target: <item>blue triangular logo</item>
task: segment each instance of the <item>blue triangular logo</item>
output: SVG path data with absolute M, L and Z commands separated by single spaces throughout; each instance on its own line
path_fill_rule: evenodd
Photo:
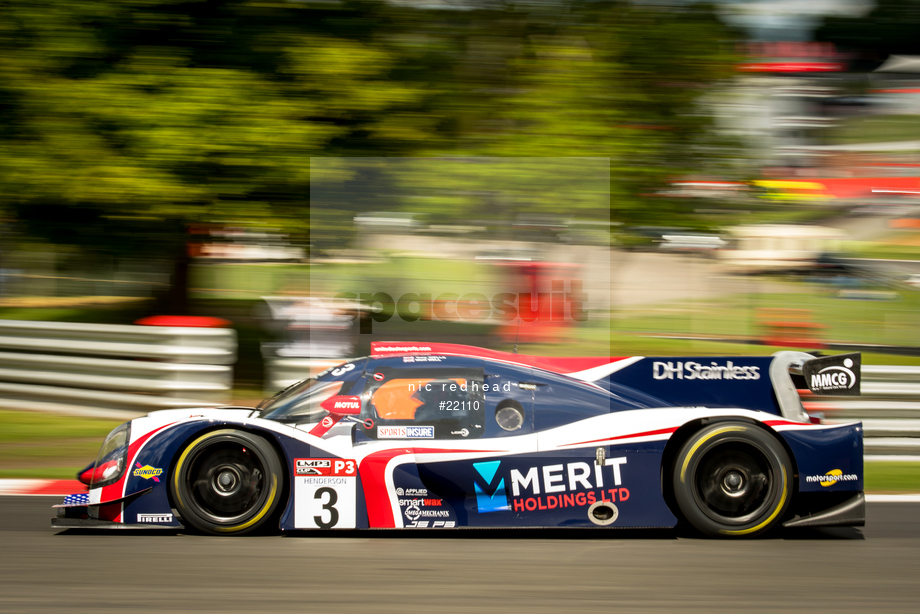
M 477 471 L 485 480 L 490 485 L 499 466 L 501 461 L 488 461 L 486 462 L 473 463 L 473 466 Z

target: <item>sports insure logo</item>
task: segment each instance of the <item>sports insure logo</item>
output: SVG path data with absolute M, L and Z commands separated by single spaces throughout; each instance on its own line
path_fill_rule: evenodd
M 861 354 L 857 353 L 819 358 L 807 361 L 803 366 L 803 375 L 809 390 L 816 394 L 829 394 L 837 396 L 860 395 Z
M 378 439 L 434 439 L 434 426 L 377 426 L 377 435 Z
M 485 486 L 481 486 L 479 481 L 474 481 L 474 491 L 476 495 L 478 512 L 483 513 L 506 511 L 510 511 L 505 485 L 504 478 L 500 478 L 496 486 L 492 484 L 501 461 L 487 461 L 472 464 L 475 469 L 484 482 Z

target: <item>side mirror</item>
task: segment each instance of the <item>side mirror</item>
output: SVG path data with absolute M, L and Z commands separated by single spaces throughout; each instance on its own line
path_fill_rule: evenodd
M 351 415 L 357 415 L 361 413 L 361 401 L 359 396 L 351 396 L 337 395 L 329 398 L 321 403 L 321 407 L 326 410 L 331 414 L 342 416 Z
M 361 414 L 361 402 L 360 397 L 354 396 L 336 395 L 327 399 L 320 404 L 322 408 L 329 412 L 329 415 L 323 418 L 310 432 L 311 435 L 321 437 L 345 416 L 353 416 Z

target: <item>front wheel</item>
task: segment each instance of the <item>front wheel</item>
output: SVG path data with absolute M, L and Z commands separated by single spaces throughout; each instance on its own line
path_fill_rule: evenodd
M 673 475 L 673 485 L 675 498 L 682 514 L 691 525 L 707 535 L 723 537 L 748 537 L 764 533 L 780 521 L 791 500 L 792 464 L 783 446 L 770 433 L 755 425 L 736 422 L 725 422 L 715 424 L 698 432 L 683 445 L 676 459 Z
M 243 534 L 256 530 L 272 517 L 281 497 L 283 471 L 275 451 L 265 439 L 247 432 L 233 429 L 223 429 L 209 432 L 192 441 L 182 452 L 175 466 L 170 483 L 170 490 L 177 510 L 187 524 L 201 532 L 218 535 Z

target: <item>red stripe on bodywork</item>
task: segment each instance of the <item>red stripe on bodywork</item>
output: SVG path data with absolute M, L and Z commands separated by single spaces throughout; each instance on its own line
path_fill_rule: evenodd
M 125 472 L 118 481 L 110 485 L 103 487 L 100 499 L 100 504 L 113 500 L 118 500 L 125 496 L 125 490 L 128 476 L 132 470 L 132 465 L 139 450 L 153 435 L 176 423 L 172 423 L 158 428 L 142 436 L 129 445 Z M 122 522 L 123 503 L 109 505 L 99 505 L 99 518 L 103 520 L 110 520 L 116 522 Z
M 798 422 L 783 420 L 770 420 L 768 421 L 764 421 L 764 425 L 765 424 L 772 427 L 775 426 L 784 426 L 788 425 L 795 426 L 812 426 L 807 423 Z
M 369 524 L 370 528 L 395 528 L 395 522 L 389 500 L 385 479 L 386 467 L 390 460 L 398 456 L 412 454 L 412 450 L 408 448 L 401 448 L 373 453 L 362 460 L 359 466 L 359 470 L 364 492 Z
M 507 362 L 524 366 L 534 367 L 561 374 L 573 373 L 623 360 L 629 357 L 560 357 L 530 356 L 458 344 L 440 343 L 382 342 L 371 342 L 371 356 L 377 358 L 418 355 L 449 355 L 475 357 Z
M 456 454 L 471 453 L 494 454 L 504 452 L 495 450 L 466 450 L 431 448 L 400 448 L 371 453 L 360 462 L 359 468 L 368 516 L 368 520 L 370 528 L 395 528 L 395 521 L 390 503 L 389 493 L 386 483 L 386 468 L 390 461 L 399 456 L 418 454 Z
M 635 438 L 663 434 L 669 434 L 676 431 L 678 427 L 673 427 L 669 428 L 663 429 L 613 437 L 568 444 L 559 447 L 566 447 L 584 445 L 631 438 Z

